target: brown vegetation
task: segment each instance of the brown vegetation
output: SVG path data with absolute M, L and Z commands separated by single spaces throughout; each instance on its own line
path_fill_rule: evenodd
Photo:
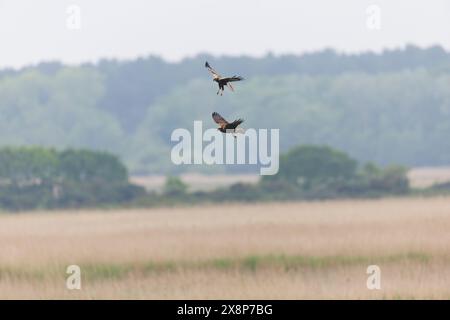
M 30 213 L 0 215 L 0 298 L 244 298 L 439 298 L 450 299 L 450 198 L 405 198 L 363 201 L 336 201 L 301 203 L 207 206 L 190 208 L 123 210 L 104 211 L 98 210 Z M 71 264 L 80 265 L 82 272 L 82 290 L 69 291 L 65 286 L 66 267 Z M 366 267 L 372 264 L 380 266 L 382 274 L 381 289 L 372 291 L 366 288 Z

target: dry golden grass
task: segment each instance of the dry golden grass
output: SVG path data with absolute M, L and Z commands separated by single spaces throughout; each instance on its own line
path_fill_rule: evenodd
M 366 201 L 335 201 L 303 203 L 207 206 L 189 208 L 122 210 L 102 211 L 98 210 L 51 212 L 0 215 L 0 298 L 173 298 L 177 299 L 200 298 L 337 298 L 427 298 L 450 299 L 450 197 L 420 199 L 416 198 L 374 200 Z M 82 290 L 71 291 L 65 288 L 66 266 L 77 263 L 82 269 Z M 367 290 L 366 285 L 366 267 L 371 264 L 379 265 L 382 273 L 381 290 Z

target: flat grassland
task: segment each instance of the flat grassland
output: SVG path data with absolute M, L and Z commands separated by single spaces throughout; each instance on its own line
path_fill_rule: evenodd
M 348 200 L 317 202 L 254 204 L 236 204 L 182 208 L 40 212 L 0 215 L 0 298 L 125 299 L 226 299 L 230 298 L 275 299 L 323 299 L 403 299 L 413 298 L 450 299 L 450 198 L 438 197 L 434 198 L 406 198 L 356 201 Z M 73 264 L 81 266 L 82 290 L 67 290 L 66 285 L 66 267 Z M 381 290 L 369 290 L 366 285 L 367 277 L 366 270 L 369 265 L 378 265 L 381 270 Z

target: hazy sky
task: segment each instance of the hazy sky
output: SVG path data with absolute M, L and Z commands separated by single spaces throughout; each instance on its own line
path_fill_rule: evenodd
M 398 47 L 411 43 L 421 46 L 439 44 L 450 50 L 450 0 L 381 0 L 377 1 L 355 0 L 312 0 L 308 1 L 292 0 L 168 0 L 161 1 L 143 0 L 0 0 L 0 67 L 17 67 L 46 60 L 59 60 L 69 63 L 77 63 L 97 60 L 102 57 L 131 58 L 153 54 L 161 55 L 168 60 L 176 60 L 202 52 L 233 55 L 245 54 L 262 55 L 270 51 L 276 54 L 285 53 L 299 53 L 330 47 L 349 52 Z M 377 5 L 381 10 L 380 30 L 369 29 L 366 24 L 369 14 L 365 10 L 371 5 Z M 81 29 L 71 30 L 67 25 L 76 26 L 76 14 L 66 12 L 69 5 L 77 5 L 81 10 Z

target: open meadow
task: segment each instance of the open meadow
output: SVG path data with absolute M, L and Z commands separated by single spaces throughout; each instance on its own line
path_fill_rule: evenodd
M 404 198 L 374 200 L 348 200 L 317 202 L 254 204 L 235 204 L 179 208 L 35 212 L 16 214 L 0 213 L 0 298 L 124 299 L 229 299 L 233 298 L 260 299 L 300 299 L 323 298 L 340 299 L 353 298 L 357 299 L 450 298 L 450 197 Z M 82 290 L 67 290 L 66 285 L 66 267 L 73 264 L 81 266 Z M 369 265 L 378 265 L 381 270 L 381 290 L 369 290 L 366 285 L 367 277 L 366 270 Z

